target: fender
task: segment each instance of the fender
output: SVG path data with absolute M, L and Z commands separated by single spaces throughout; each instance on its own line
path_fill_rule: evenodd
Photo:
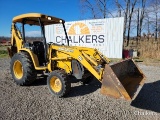
M 36 54 L 34 54 L 31 50 L 24 48 L 23 48 L 18 51 L 24 51 L 28 53 L 29 53 L 30 56 L 33 62 L 34 66 L 36 70 L 46 70 L 48 68 L 45 66 L 43 67 L 39 66 L 39 62 Z

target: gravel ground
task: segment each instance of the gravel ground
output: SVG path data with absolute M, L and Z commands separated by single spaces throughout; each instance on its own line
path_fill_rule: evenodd
M 1 80 L 0 89 L 0 120 L 37 119 L 46 120 L 50 119 L 57 120 L 106 120 L 110 119 L 125 120 L 160 120 L 160 67 L 150 66 L 146 66 L 142 64 L 137 64 L 142 70 L 145 74 L 147 78 L 146 82 L 142 89 L 134 101 L 130 102 L 131 101 L 117 100 L 100 94 L 100 88 L 101 84 L 96 80 L 92 81 L 89 85 L 82 85 L 79 83 L 72 83 L 72 88 L 68 96 L 65 98 L 58 99 L 51 95 L 47 87 L 45 78 L 39 78 L 30 86 L 17 86 L 13 81 L 10 74 L 9 65 L 10 59 L 6 58 L 7 59 L 1 58 L 0 61 L 0 82 Z

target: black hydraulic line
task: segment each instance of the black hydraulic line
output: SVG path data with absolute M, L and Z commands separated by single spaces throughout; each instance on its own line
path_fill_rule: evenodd
M 39 23 L 41 27 L 41 31 L 43 38 L 43 42 L 45 53 L 44 51 L 45 62 L 49 61 L 47 59 L 47 45 L 45 36 L 44 27 L 43 23 L 42 23 L 40 18 L 38 18 Z
M 25 20 L 23 18 L 22 25 L 22 29 L 23 39 L 24 43 L 26 43 L 25 36 L 25 30 L 24 26 L 25 24 Z
M 62 23 L 64 30 L 67 41 L 67 45 L 69 46 L 69 41 L 68 37 L 64 23 L 66 22 L 62 21 Z

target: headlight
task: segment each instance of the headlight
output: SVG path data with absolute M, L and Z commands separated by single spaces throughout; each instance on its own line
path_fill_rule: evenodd
M 62 23 L 62 20 L 59 20 L 60 23 Z
M 51 17 L 48 17 L 48 20 L 51 20 Z

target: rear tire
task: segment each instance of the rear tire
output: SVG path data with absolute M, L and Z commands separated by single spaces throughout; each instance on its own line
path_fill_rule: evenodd
M 14 55 L 11 60 L 10 68 L 13 79 L 16 83 L 17 84 L 22 86 L 24 85 L 28 85 L 32 83 L 36 78 L 37 76 L 36 71 L 34 67 L 33 63 L 28 53 L 22 52 L 20 53 L 18 53 L 14 54 Z
M 68 75 L 62 70 L 57 70 L 52 72 L 51 72 L 47 79 L 47 84 L 49 89 L 52 94 L 60 98 L 61 97 L 63 97 L 67 95 L 70 90 L 71 86 L 71 83 Z

